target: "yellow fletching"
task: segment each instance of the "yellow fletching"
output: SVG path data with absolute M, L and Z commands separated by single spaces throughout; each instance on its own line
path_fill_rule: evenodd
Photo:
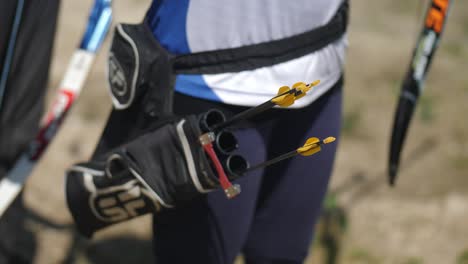
M 321 143 L 326 144 L 334 142 L 337 139 L 334 137 L 328 137 L 326 138 L 321 142 L 319 138 L 314 137 L 310 137 L 303 146 L 297 149 L 297 153 L 303 156 L 309 156 L 321 151 Z
M 320 80 L 317 80 L 308 85 L 303 82 L 299 82 L 294 84 L 293 87 L 294 88 L 299 91 L 302 92 L 295 96 L 295 98 L 296 100 L 301 98 L 305 96 L 307 93 L 307 92 L 311 90 L 311 88 L 315 86 L 320 83 Z
M 292 87 L 297 91 L 295 94 L 287 94 L 280 96 L 279 95 L 286 93 L 292 89 L 288 86 L 284 86 L 280 87 L 277 94 L 278 96 L 274 98 L 270 101 L 277 105 L 281 107 L 286 107 L 290 106 L 294 104 L 295 100 L 299 99 L 305 96 L 308 91 L 313 87 L 320 83 L 320 80 L 316 80 L 310 84 L 307 84 L 303 82 L 299 82 L 295 83 Z
M 313 87 L 319 84 L 320 82 L 320 80 L 317 80 L 309 84 L 310 87 Z
M 303 82 L 299 82 L 295 83 L 292 87 L 292 88 L 296 88 L 297 89 L 303 87 L 307 87 L 307 84 Z
M 275 97 L 270 101 L 281 107 L 287 107 L 293 104 L 294 104 L 295 99 L 294 94 L 286 94 L 286 95 Z
M 321 147 L 318 145 L 315 146 L 317 147 L 313 147 L 306 151 L 304 152 L 299 153 L 303 156 L 310 156 L 320 151 L 321 151 Z
M 305 96 L 307 91 L 301 91 L 303 92 L 298 95 L 294 97 L 296 98 L 294 99 L 299 99 Z
M 306 84 L 302 82 L 297 82 L 299 83 L 295 83 L 292 87 L 296 89 L 296 90 L 301 92 L 300 94 L 296 96 L 296 99 L 298 99 L 304 96 L 310 89 L 310 87 Z
M 320 139 L 316 137 L 312 137 L 310 138 L 306 141 L 304 145 L 316 144 L 320 142 Z
M 315 137 L 310 137 L 303 146 L 297 149 L 297 151 L 300 155 L 305 156 L 309 156 L 314 154 L 320 151 L 321 149 L 320 144 L 319 146 L 320 141 L 319 139 Z
M 293 104 L 294 104 L 295 98 L 294 99 L 294 94 L 286 94 L 284 95 L 275 97 L 270 101 L 281 107 L 287 107 Z M 291 90 L 290 87 L 286 86 L 281 86 L 278 91 L 278 95 L 283 94 Z
M 301 91 L 295 97 L 295 99 L 299 99 L 305 96 L 307 92 L 311 89 L 308 85 L 302 82 L 299 82 L 293 85 L 293 86 L 297 91 Z
M 288 92 L 290 89 L 291 88 L 287 86 L 283 86 L 279 88 L 277 95 L 278 95 Z

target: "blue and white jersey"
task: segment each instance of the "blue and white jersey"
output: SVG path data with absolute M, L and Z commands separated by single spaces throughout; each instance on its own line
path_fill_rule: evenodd
M 154 0 L 147 14 L 147 20 L 154 35 L 167 50 L 177 55 L 231 48 L 271 41 L 293 36 L 327 24 L 336 13 L 343 0 L 297 0 L 291 1 L 277 0 Z M 346 35 L 322 49 L 295 59 L 273 65 L 252 70 L 230 73 L 197 75 L 193 74 L 179 74 L 176 78 L 175 88 L 178 92 L 196 97 L 235 105 L 254 106 L 264 102 L 275 96 L 279 87 L 301 81 L 309 83 L 320 78 L 321 84 L 317 86 L 305 97 L 297 102 L 293 107 L 302 107 L 309 104 L 333 86 L 342 74 L 347 43 Z

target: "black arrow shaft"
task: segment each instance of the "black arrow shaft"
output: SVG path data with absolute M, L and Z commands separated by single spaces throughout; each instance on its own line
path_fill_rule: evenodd
M 295 156 L 299 153 L 295 150 L 290 152 L 289 152 L 274 158 L 258 164 L 251 167 L 244 171 L 247 172 L 269 166 L 284 160 Z
M 263 103 L 262 104 L 252 108 L 250 108 L 238 114 L 224 122 L 216 126 L 215 125 L 213 130 L 214 130 L 218 131 L 230 126 L 240 121 L 248 119 L 265 111 L 275 106 L 275 103 L 271 102 L 272 101 L 268 101 Z
M 299 90 L 299 91 L 295 88 L 278 95 L 274 97 L 270 100 L 263 103 L 255 107 L 251 108 L 248 109 L 238 114 L 226 121 L 215 126 L 213 129 L 214 130 L 218 131 L 234 124 L 240 121 L 248 119 L 265 111 L 272 108 L 276 105 L 273 101 L 276 98 L 289 94 L 294 94 L 296 96 L 300 95 L 303 92 Z

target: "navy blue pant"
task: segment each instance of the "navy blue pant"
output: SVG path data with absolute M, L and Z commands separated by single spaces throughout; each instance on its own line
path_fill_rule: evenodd
M 175 263 L 194 263 L 215 264 L 232 263 L 240 251 L 244 254 L 248 263 L 262 264 L 273 263 L 302 263 L 308 253 L 309 246 L 313 236 L 314 226 L 318 217 L 331 173 L 337 146 L 337 142 L 324 147 L 321 152 L 310 157 L 297 156 L 291 159 L 266 168 L 250 172 L 237 181 L 243 190 L 240 195 L 232 200 L 227 200 L 222 191 L 213 192 L 186 206 L 165 212 L 154 218 L 154 250 L 158 264 Z M 311 136 L 322 138 L 333 136 L 338 138 L 340 129 L 342 105 L 342 82 L 340 81 L 329 92 L 307 107 L 300 109 L 274 109 L 248 123 L 239 125 L 234 131 L 239 141 L 239 152 L 253 165 L 299 147 Z M 244 107 L 228 106 L 183 95 L 176 93 L 174 103 L 174 112 L 182 115 L 202 112 L 212 108 L 218 108 L 229 114 L 234 114 L 246 109 Z

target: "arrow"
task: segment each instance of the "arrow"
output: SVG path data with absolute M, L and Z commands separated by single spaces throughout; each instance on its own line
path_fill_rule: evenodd
M 301 82 L 294 84 L 292 89 L 287 86 L 283 86 L 279 88 L 277 95 L 268 101 L 261 104 L 257 106 L 244 111 L 236 115 L 228 120 L 218 124 L 213 127 L 213 131 L 220 130 L 242 120 L 248 119 L 265 111 L 274 107 L 274 106 L 285 107 L 291 106 L 297 100 L 305 96 L 310 89 L 321 82 L 317 80 L 309 84 Z
M 267 161 L 261 163 L 253 166 L 245 170 L 244 173 L 250 171 L 264 167 L 269 166 L 289 158 L 291 158 L 297 155 L 310 156 L 317 153 L 321 151 L 321 145 L 328 144 L 333 142 L 337 139 L 334 137 L 328 137 L 321 141 L 320 139 L 315 137 L 311 137 L 306 141 L 304 145 L 294 150 Z

